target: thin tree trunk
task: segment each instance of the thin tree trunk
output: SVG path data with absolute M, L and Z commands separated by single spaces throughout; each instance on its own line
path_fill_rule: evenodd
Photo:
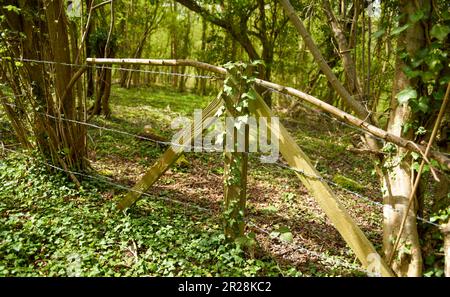
M 13 51 L 15 58 L 24 57 L 28 59 L 41 60 L 47 59 L 57 62 L 51 66 L 35 63 L 24 62 L 24 68 L 18 69 L 13 62 L 9 68 L 7 76 L 15 94 L 26 94 L 24 101 L 31 109 L 32 115 L 32 123 L 31 127 L 36 144 L 41 153 L 49 162 L 66 170 L 84 171 L 88 165 L 85 158 L 87 152 L 85 139 L 86 133 L 86 128 L 63 120 L 64 119 L 75 120 L 81 117 L 76 109 L 76 98 L 77 92 L 72 91 L 80 75 L 73 75 L 71 67 L 66 65 L 72 63 L 70 47 L 74 40 L 69 39 L 68 21 L 65 12 L 65 6 L 62 0 L 53 1 L 24 1 L 17 4 L 23 13 L 17 14 L 3 11 L 1 7 L 2 13 L 6 18 L 7 23 L 2 23 L 10 34 L 23 34 L 27 37 L 19 44 L 14 44 L 14 41 L 6 41 L 7 48 Z M 79 184 L 75 176 L 69 173 L 73 181 Z M 36 111 L 45 111 L 47 115 L 43 115 Z M 20 104 L 23 102 L 15 101 Z
M 409 200 L 413 187 L 414 174 L 411 167 L 412 161 L 403 148 L 399 148 L 393 158 L 393 164 L 383 182 L 384 192 L 384 225 L 383 246 L 385 255 L 390 256 L 392 253 L 393 246 L 408 205 Z M 422 272 L 422 260 L 421 249 L 419 241 L 416 218 L 419 207 L 417 200 L 413 204 L 409 212 L 404 231 L 400 242 L 398 256 L 394 258 L 393 269 L 398 276 L 421 276 Z M 409 79 L 403 71 L 405 65 L 402 59 L 397 58 L 396 66 L 396 70 L 391 103 L 391 112 L 389 121 L 387 131 L 398 136 L 403 136 L 408 139 L 413 139 L 413 129 L 406 135 L 403 134 L 403 127 L 405 123 L 413 121 L 414 117 L 410 107 L 406 104 L 400 105 L 397 100 L 396 95 L 401 91 L 408 87 L 417 88 L 417 84 Z M 420 24 L 412 25 L 400 35 L 397 46 L 401 49 L 406 49 L 409 55 L 412 56 L 421 48 L 425 45 L 425 37 L 423 29 Z M 418 11 L 412 1 L 400 0 L 401 8 L 401 13 L 405 14 L 401 21 L 400 25 L 404 25 L 407 21 L 408 17 Z
M 370 116 L 368 112 L 361 103 L 354 99 L 348 91 L 344 87 L 333 72 L 324 59 L 322 55 L 304 26 L 301 20 L 296 14 L 294 9 L 288 0 L 280 0 L 287 14 L 291 20 L 297 30 L 302 37 L 306 45 L 311 52 L 322 71 L 328 79 L 336 91 L 341 97 L 349 108 L 356 113 L 357 116 L 364 119 Z
M 445 270 L 444 268 L 445 275 L 446 277 L 450 277 L 450 222 L 449 222 L 441 228 L 444 239 L 444 245 L 445 265 Z
M 334 37 L 337 42 L 342 59 L 347 81 L 348 90 L 351 94 L 356 95 L 362 96 L 363 93 L 362 90 L 357 73 L 355 63 L 352 56 L 351 49 L 349 48 L 347 40 L 344 33 L 333 12 L 330 4 L 328 0 L 324 0 L 323 2 L 326 14 L 331 25 Z

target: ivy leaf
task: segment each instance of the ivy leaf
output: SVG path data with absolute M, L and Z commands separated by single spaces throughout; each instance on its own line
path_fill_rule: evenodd
M 417 70 L 413 70 L 411 67 L 405 66 L 403 69 L 404 73 L 406 74 L 408 78 L 414 78 L 419 76 L 423 73 L 422 72 Z
M 450 32 L 450 26 L 440 25 L 439 24 L 434 26 L 433 27 L 430 33 L 431 33 L 431 36 L 436 38 L 441 41 L 443 41 L 447 36 Z
M 416 12 L 410 16 L 410 20 L 414 23 L 415 23 L 421 20 L 425 17 L 425 15 L 424 11 L 420 10 Z
M 408 103 L 410 99 L 416 99 L 418 95 L 416 90 L 415 90 L 410 87 L 407 88 L 399 93 L 398 93 L 396 97 L 400 105 Z
M 450 11 L 444 11 L 441 16 L 443 16 L 441 17 L 445 20 L 450 20 Z
M 252 62 L 252 66 L 256 66 L 261 65 L 265 66 L 265 62 L 262 60 L 256 60 Z
M 293 236 L 291 232 L 285 232 L 280 235 L 280 240 L 281 240 L 288 243 L 292 243 L 293 241 Z
M 393 36 L 398 35 L 404 31 L 409 28 L 410 24 L 408 24 L 410 23 L 406 24 L 400 27 L 395 28 L 392 32 L 391 35 Z
M 280 234 L 280 233 L 276 231 L 272 231 L 270 234 L 270 237 L 273 238 L 277 238 Z
M 417 172 L 418 172 L 420 168 L 420 164 L 418 162 L 414 162 L 412 165 L 412 169 Z
M 419 127 L 415 133 L 417 135 L 424 135 L 428 132 L 427 131 L 422 125 L 421 127 Z
M 412 155 L 413 160 L 417 160 L 421 157 L 420 154 L 419 154 L 415 152 L 411 152 L 411 157 Z
M 409 123 L 405 123 L 403 126 L 402 132 L 403 134 L 407 134 L 410 129 L 413 128 L 413 124 Z
M 277 231 L 279 234 L 279 238 L 280 240 L 288 243 L 292 243 L 293 241 L 293 235 L 289 228 L 286 226 L 281 226 Z
M 373 32 L 372 38 L 374 39 L 378 39 L 382 37 L 385 33 L 386 32 L 385 28 L 384 28 L 380 30 L 374 33 Z
M 255 100 L 256 98 L 256 94 L 254 90 L 252 89 L 248 92 L 243 94 L 242 97 L 242 98 L 246 99 L 244 98 L 247 98 L 251 100 Z
M 224 91 L 228 96 L 232 96 L 233 94 L 233 88 L 227 85 L 224 85 Z
M 423 113 L 427 113 L 428 112 L 430 108 L 429 103 L 429 99 L 426 97 L 422 97 L 419 99 L 418 106 L 419 110 L 423 112 Z
M 218 118 L 220 117 L 224 114 L 225 114 L 226 109 L 225 106 L 221 106 L 217 111 L 215 115 L 213 116 Z
M 13 5 L 7 5 L 3 6 L 3 8 L 4 9 L 11 12 L 15 12 L 16 14 L 20 14 L 21 9 Z

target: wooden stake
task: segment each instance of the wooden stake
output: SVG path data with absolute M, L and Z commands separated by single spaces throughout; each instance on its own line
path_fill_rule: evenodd
M 249 130 L 247 125 L 245 125 L 245 144 L 244 146 L 245 152 L 225 152 L 224 167 L 224 214 L 225 236 L 231 240 L 244 236 L 245 224 L 244 215 L 245 217 L 247 186 L 248 160 L 249 142 Z M 248 90 L 242 90 L 232 97 L 224 93 L 223 97 L 228 116 L 234 117 L 236 121 L 240 115 L 248 114 L 248 109 L 242 112 L 238 112 L 235 107 L 241 99 L 242 93 L 249 91 Z M 233 127 L 227 127 L 227 134 L 231 132 L 233 142 L 232 146 L 226 145 L 227 149 L 231 147 L 236 151 L 238 147 L 238 132 L 234 124 Z M 241 84 L 242 78 L 232 74 L 230 82 L 235 90 L 240 90 L 239 84 L 245 86 L 245 82 Z M 227 141 L 231 138 L 228 136 Z

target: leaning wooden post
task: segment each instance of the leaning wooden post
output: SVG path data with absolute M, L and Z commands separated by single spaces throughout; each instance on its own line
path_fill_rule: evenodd
M 238 63 L 228 65 L 229 74 L 224 84 L 223 98 L 227 112 L 225 149 L 224 168 L 224 229 L 227 239 L 232 240 L 244 236 L 245 222 L 244 218 L 245 214 L 247 187 L 248 157 L 249 143 L 249 128 L 245 119 L 249 115 L 248 104 L 248 92 L 251 90 L 250 79 L 244 74 L 252 70 L 243 64 Z
M 445 270 L 444 268 L 445 275 L 446 277 L 450 277 L 450 220 L 445 226 L 444 224 L 441 228 L 441 231 L 444 237 L 444 246 L 445 264 Z

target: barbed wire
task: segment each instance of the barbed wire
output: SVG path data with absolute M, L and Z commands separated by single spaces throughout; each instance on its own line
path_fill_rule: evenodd
M 12 95 L 0 97 L 0 100 L 11 98 L 11 97 L 18 98 L 26 96 L 26 94 L 22 94 L 20 95 Z
M 223 78 L 219 76 L 207 75 L 200 75 L 181 73 L 162 71 L 147 70 L 131 68 L 119 67 L 108 66 L 104 65 L 88 64 L 77 64 L 60 62 L 52 61 L 39 60 L 23 58 L 0 58 L 0 61 L 9 61 L 14 60 L 12 61 L 35 63 L 40 64 L 57 65 L 81 68 L 86 67 L 94 69 L 105 69 L 123 71 L 127 71 L 143 73 L 162 75 L 193 78 L 205 79 L 218 80 L 222 80 Z M 144 66 L 148 66 L 159 67 L 152 65 L 133 65 L 129 67 Z
M 170 146 L 187 149 L 196 150 L 203 150 L 207 147 L 201 146 L 201 147 L 193 145 L 176 143 L 176 142 L 161 141 L 151 138 L 137 134 L 130 133 L 125 131 L 96 125 L 91 123 L 70 119 L 59 117 L 54 116 L 46 113 L 40 112 L 34 112 L 47 117 L 56 121 L 63 121 L 82 125 L 101 130 L 111 132 L 128 136 L 152 142 L 161 145 L 166 146 Z M 17 107 L 17 105 L 10 103 L 3 103 L 3 104 L 14 107 Z M 214 153 L 214 151 L 210 151 L 208 152 Z
M 365 134 L 369 133 L 363 129 L 357 127 L 349 124 L 332 116 L 325 112 L 316 110 L 312 108 L 312 107 L 305 104 L 296 97 L 284 93 L 272 88 L 264 86 L 265 88 L 273 93 L 275 93 L 283 96 L 291 100 L 295 100 L 298 104 L 306 109 L 313 111 L 313 112 L 329 119 L 340 124 L 340 125 L 345 126 L 364 134 Z M 383 142 L 383 143 L 387 141 L 386 140 L 382 138 L 372 134 L 370 134 L 370 136 Z
M 319 115 L 335 122 L 343 126 L 350 128 L 363 134 L 369 134 L 371 138 L 372 137 L 379 140 L 383 143 L 387 143 L 386 139 L 382 138 L 371 133 L 363 129 L 345 122 L 330 115 L 326 112 L 324 111 L 316 110 L 303 102 L 296 97 L 279 91 L 275 89 L 265 86 L 263 87 L 265 88 L 273 93 L 275 93 L 283 96 L 291 100 L 296 100 L 297 103 L 304 108 L 310 110 Z M 450 157 L 450 153 L 440 152 L 443 155 Z
M 367 275 L 367 271 L 361 267 L 348 262 L 343 260 L 332 258 L 328 255 L 314 251 L 312 251 L 299 244 L 289 243 L 282 240 L 277 237 L 271 236 L 271 232 L 257 225 L 251 221 L 246 221 L 249 226 L 254 228 L 260 232 L 266 234 L 272 240 L 276 241 L 281 244 L 292 247 L 296 250 L 303 254 L 305 254 L 319 259 L 327 263 L 341 266 L 350 269 L 366 273 Z
M 330 180 L 317 176 L 311 176 L 306 173 L 295 168 L 290 167 L 283 164 L 277 163 L 273 163 L 283 168 L 292 170 L 298 173 L 308 177 L 317 179 L 325 182 L 344 191 L 354 195 L 361 199 L 365 200 L 369 202 L 374 205 L 385 208 L 389 208 L 397 213 L 401 213 L 401 210 L 395 209 L 389 205 L 384 205 L 384 204 L 373 200 L 358 193 L 345 188 Z M 367 131 L 344 122 L 331 116 L 326 113 L 315 110 L 311 107 L 306 105 L 301 102 L 298 102 L 301 106 L 318 114 L 336 122 L 342 125 L 358 131 L 362 133 L 367 133 Z M 286 94 L 272 88 L 266 87 L 269 91 L 282 95 L 290 99 L 298 99 L 288 94 Z M 427 220 L 419 216 L 416 216 L 416 219 L 425 223 L 437 227 L 441 226 L 433 222 Z M 371 136 L 384 142 L 386 140 L 371 134 Z
M 193 149 L 195 151 L 208 149 L 211 154 L 215 151 L 211 151 L 211 147 L 199 146 L 185 144 L 181 144 L 173 142 L 160 141 L 143 136 L 112 128 L 109 128 L 85 122 L 64 118 L 60 118 L 41 112 L 36 112 L 54 120 L 68 122 L 87 126 L 93 128 L 137 138 L 142 140 L 146 140 L 160 145 Z M 383 208 L 388 208 L 397 213 L 403 213 L 399 210 L 394 208 L 390 205 L 385 205 L 361 194 L 341 186 L 333 181 L 320 176 L 312 175 L 307 173 L 302 170 L 297 169 L 278 162 L 274 163 L 269 163 L 298 173 L 308 178 L 319 180 L 357 197 L 361 201 L 363 200 L 375 206 Z M 419 216 L 415 218 L 424 223 L 437 227 L 441 226 L 425 219 Z M 4 103 L 4 104 L 16 107 L 16 105 L 9 103 Z M 259 162 L 264 165 L 269 165 L 265 163 Z M 249 155 L 249 152 L 242 152 Z M 220 151 L 216 151 L 215 153 L 220 153 Z
M 376 201 L 357 192 L 348 189 L 338 184 L 333 181 L 320 176 L 309 174 L 302 170 L 300 170 L 278 162 L 274 163 L 268 163 L 274 165 L 284 169 L 287 169 L 295 172 L 308 178 L 319 180 L 350 194 L 351 194 L 359 198 L 359 201 L 363 200 L 375 206 L 384 208 L 388 208 L 393 211 L 399 213 L 403 213 L 399 210 L 394 208 L 390 205 L 386 205 L 382 203 Z M 427 220 L 417 215 L 416 218 L 424 223 L 437 227 L 441 226 L 433 222 Z
M 0 61 L 9 60 L 13 60 L 23 62 L 37 63 L 53 65 L 61 65 L 73 67 L 87 67 L 95 69 L 105 69 L 146 73 L 184 77 L 206 79 L 222 79 L 221 77 L 204 75 L 194 75 L 190 74 L 137 69 L 131 68 L 113 67 L 102 65 L 100 66 L 87 64 L 83 65 L 79 64 L 63 63 L 59 62 L 28 59 L 6 59 L 0 58 Z M 108 128 L 85 122 L 69 119 L 56 117 L 45 113 L 37 112 L 55 120 L 60 120 L 83 125 L 98 129 L 129 136 L 167 146 L 175 146 L 187 148 L 204 149 L 204 146 L 199 147 L 164 141 L 160 141 L 147 137 L 112 128 Z M 301 170 L 277 162 L 273 164 L 282 168 L 290 170 L 309 178 L 317 179 L 355 196 L 362 200 L 366 201 L 373 205 L 384 208 L 387 207 L 399 213 L 402 211 L 395 209 L 389 205 L 385 205 L 361 194 L 345 188 L 330 180 L 320 176 L 311 175 Z M 82 173 L 65 170 L 61 168 L 48 163 L 44 163 L 48 166 L 56 170 L 100 181 L 121 189 L 135 192 L 147 197 L 156 198 L 148 194 L 113 182 L 112 179 L 100 178 Z M 326 113 L 315 110 L 311 107 L 299 102 L 301 106 L 308 109 L 342 125 L 358 131 L 362 133 L 367 133 L 366 131 L 335 118 Z M 299 245 L 295 248 L 301 252 L 321 259 L 330 262 L 330 258 L 316 252 L 309 250 Z M 156 197 L 161 200 L 170 201 L 179 204 L 192 207 L 204 211 L 211 211 L 202 207 L 166 197 Z M 333 261 L 341 266 L 366 272 L 366 271 L 352 264 L 344 262 L 338 263 L 335 259 Z M 265 87 L 270 91 L 292 99 L 296 98 L 292 96 L 271 88 Z M 418 220 L 436 227 L 440 227 L 440 225 L 427 220 L 417 215 Z M 253 227 L 270 236 L 270 232 L 250 222 Z M 372 134 L 371 136 L 384 142 L 385 140 Z M 26 94 L 13 96 L 16 97 L 21 97 L 26 96 Z M 3 150 L 17 152 L 3 147 Z M 5 104 L 17 107 L 15 104 L 5 103 Z M 10 98 L 11 96 L 5 96 L 0 99 Z M 260 162 L 266 166 L 268 164 Z
M 16 150 L 5 148 L 7 147 L 1 146 L 2 150 L 17 154 L 34 160 L 61 172 L 64 172 L 102 182 L 110 185 L 122 190 L 131 191 L 153 199 L 171 202 L 198 210 L 206 213 L 211 213 L 211 209 L 199 206 L 198 205 L 166 197 L 153 196 L 145 192 L 139 191 L 127 186 L 116 183 L 114 183 L 112 178 L 103 177 L 99 177 L 74 171 L 64 169 Z M 289 243 L 278 240 L 279 243 L 290 246 L 302 253 L 319 259 L 328 264 L 336 265 L 366 273 L 368 273 L 360 267 L 342 260 L 331 258 L 331 256 L 312 251 L 298 244 Z M 268 235 L 273 240 L 275 239 L 270 236 L 269 231 L 257 225 L 253 222 L 247 220 L 248 225 Z
M 28 155 L 28 154 L 23 153 L 16 150 L 6 148 L 6 147 L 2 146 L 1 150 L 12 152 L 36 161 L 42 164 L 61 172 L 69 173 L 74 175 L 83 177 L 103 182 L 113 186 L 120 189 L 129 191 L 134 192 L 153 199 L 167 201 L 186 206 L 192 207 L 205 212 L 210 210 L 197 205 L 192 204 L 182 201 L 176 199 L 172 199 L 167 197 L 156 197 L 149 194 L 145 192 L 139 191 L 127 186 L 112 182 L 114 179 L 102 176 L 103 177 L 99 177 L 95 176 L 84 173 L 68 170 L 54 165 L 44 161 Z

